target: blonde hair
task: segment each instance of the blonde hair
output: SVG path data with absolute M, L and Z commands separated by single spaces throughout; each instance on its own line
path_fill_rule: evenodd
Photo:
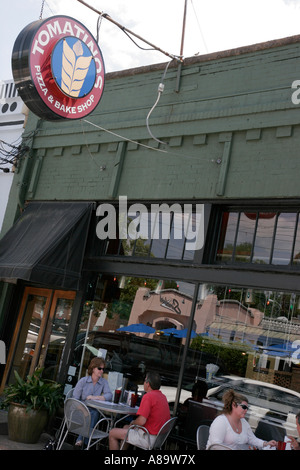
M 224 404 L 223 408 L 222 413 L 229 414 L 232 412 L 232 407 L 234 403 L 237 405 L 242 403 L 244 401 L 248 403 L 248 401 L 247 397 L 241 394 L 236 392 L 232 389 L 228 389 L 223 395 L 222 400 Z

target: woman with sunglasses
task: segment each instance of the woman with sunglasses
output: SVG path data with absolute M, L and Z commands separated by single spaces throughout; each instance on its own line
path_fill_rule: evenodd
M 207 445 L 207 449 L 214 444 L 222 444 L 234 450 L 249 448 L 262 448 L 268 445 L 272 446 L 276 446 L 277 442 L 274 440 L 267 442 L 256 437 L 252 431 L 250 426 L 245 417 L 249 407 L 247 398 L 231 389 L 229 389 L 224 394 L 222 398 L 224 405 L 222 412 L 213 422 L 210 427 L 209 437 Z
M 85 401 L 88 399 L 93 399 L 111 401 L 112 399 L 112 393 L 108 384 L 107 380 L 102 377 L 104 372 L 105 364 L 104 360 L 101 358 L 93 358 L 88 367 L 88 375 L 80 379 L 74 389 L 73 394 L 73 398 L 81 401 Z M 99 419 L 99 413 L 96 409 L 88 407 L 91 415 L 91 425 L 93 428 Z M 75 444 L 75 449 L 81 448 L 83 444 L 82 436 L 79 436 Z

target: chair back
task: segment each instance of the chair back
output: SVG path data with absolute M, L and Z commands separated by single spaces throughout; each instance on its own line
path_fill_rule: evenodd
M 195 441 L 195 438 L 199 425 L 210 425 L 217 415 L 219 410 L 214 405 L 207 402 L 206 401 L 201 403 L 190 400 L 188 406 L 188 410 L 185 422 L 184 429 L 184 437 L 192 441 Z
M 160 429 L 157 435 L 156 439 L 152 448 L 155 449 L 161 449 L 166 440 L 167 439 L 175 424 L 177 419 L 177 417 L 172 417 L 174 418 L 169 419 Z
M 197 450 L 205 450 L 206 448 L 207 443 L 209 435 L 209 426 L 207 425 L 200 425 L 197 430 L 196 435 Z
M 86 405 L 78 400 L 73 398 L 69 398 L 65 401 L 64 408 L 64 413 L 65 421 L 68 431 L 78 435 L 82 435 L 84 437 L 89 437 L 90 433 L 91 420 L 91 416 L 89 411 Z
M 67 393 L 65 397 L 65 402 L 68 398 L 72 398 L 73 396 L 73 394 L 74 388 L 71 388 Z

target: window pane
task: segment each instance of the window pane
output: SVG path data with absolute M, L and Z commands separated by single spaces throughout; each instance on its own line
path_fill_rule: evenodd
M 259 213 L 258 223 L 257 228 L 255 240 L 254 252 L 253 257 L 253 262 L 264 264 L 269 264 L 273 237 L 274 235 L 274 228 L 275 224 L 276 214 L 272 213 Z
M 160 211 L 156 216 L 155 224 L 154 229 L 152 232 L 151 255 L 153 257 L 160 258 L 164 258 L 166 254 L 166 251 L 168 243 L 168 239 L 165 233 L 167 228 L 163 217 Z
M 63 351 L 72 313 L 73 303 L 73 299 L 68 299 L 61 297 L 63 298 L 58 298 L 55 308 L 55 313 L 53 321 L 46 355 L 44 365 L 44 376 L 50 380 L 56 380 Z
M 222 217 L 221 230 L 218 247 L 216 261 L 221 262 L 231 262 L 234 246 L 236 231 L 238 217 L 238 213 L 233 212 L 229 213 L 228 212 L 224 212 Z
M 293 293 L 242 287 L 223 286 L 212 284 L 202 284 L 197 297 L 192 327 L 197 335 L 191 340 L 184 366 L 183 386 L 180 392 L 179 400 L 182 405 L 186 398 L 190 398 L 193 385 L 197 380 L 207 383 L 209 402 L 222 410 L 222 396 L 227 387 L 246 394 L 251 406 L 246 416 L 253 431 L 263 440 L 267 440 L 264 425 L 268 426 L 268 432 L 277 436 L 279 431 L 297 437 L 295 414 L 299 411 L 299 394 L 300 327 L 298 317 L 300 310 L 300 296 Z M 185 339 L 169 333 L 161 334 L 161 330 L 170 328 L 180 333 L 191 315 L 194 286 L 180 281 L 147 280 L 140 278 L 120 276 L 111 277 L 99 275 L 97 284 L 93 290 L 94 295 L 85 299 L 72 365 L 75 369 L 74 384 L 66 384 L 70 387 L 76 383 L 80 369 L 80 376 L 85 375 L 87 366 L 93 357 L 103 355 L 106 361 L 106 372 L 114 371 L 112 384 L 117 373 L 122 374 L 120 388 L 124 377 L 128 379 L 127 390 L 137 385 L 141 391 L 146 370 L 153 369 L 158 371 L 162 378 L 162 392 L 166 394 L 169 402 L 174 403 L 178 385 L 179 372 L 182 364 Z M 137 323 L 144 325 L 151 324 L 156 333 L 117 331 L 121 325 L 126 326 Z M 209 368 L 216 370 L 216 374 L 209 374 Z
M 166 258 L 169 259 L 181 259 L 182 257 L 185 240 L 183 220 L 183 214 L 179 214 L 175 213 L 173 217 L 172 224 L 168 246 Z
M 135 243 L 133 255 L 140 257 L 146 257 L 149 255 L 151 230 L 151 216 L 147 213 L 141 213 L 138 222 L 136 218 L 134 222 L 133 234 L 135 239 Z
M 76 375 L 85 376 L 87 367 L 93 357 L 98 356 L 104 357 L 106 362 L 106 372 L 119 372 L 128 382 L 128 390 L 136 385 L 141 389 L 146 370 L 157 370 L 161 375 L 163 387 L 167 386 L 169 400 L 174 402 L 177 390 L 177 386 L 184 347 L 186 340 L 186 329 L 191 315 L 194 291 L 194 285 L 180 281 L 137 278 L 136 277 L 100 275 L 92 281 L 94 285 L 84 303 L 77 337 L 72 366 L 76 368 Z M 191 351 L 193 358 L 186 379 L 188 384 L 193 383 L 198 374 L 205 378 L 206 355 L 202 357 L 199 352 Z M 179 336 L 168 332 L 162 333 L 161 329 L 171 329 L 178 332 Z M 140 325 L 140 331 L 133 329 L 136 324 Z M 146 331 L 149 326 L 153 327 L 153 332 Z M 185 398 L 189 397 L 191 392 L 186 392 Z M 119 331 L 119 327 L 124 327 L 123 331 Z
M 195 252 L 195 246 L 197 241 L 197 237 L 201 237 L 200 231 L 201 229 L 201 219 L 197 217 L 198 216 L 194 213 L 190 214 L 184 214 L 184 219 L 186 230 L 185 234 L 186 234 L 185 246 L 183 260 L 193 260 Z
M 298 214 L 288 213 L 281 213 L 278 218 L 276 230 L 274 248 L 272 260 L 272 264 L 281 265 L 285 265 L 290 264 L 293 245 L 294 233 L 295 233 L 296 215 Z
M 241 213 L 239 222 L 237 239 L 236 243 L 235 252 L 235 262 L 244 262 L 249 263 L 251 260 L 251 256 L 253 244 L 253 238 L 255 229 L 256 221 L 257 214 L 253 213 Z
M 300 219 L 300 214 L 298 214 L 298 222 L 296 236 L 294 251 L 293 258 L 293 264 L 298 265 L 300 265 Z

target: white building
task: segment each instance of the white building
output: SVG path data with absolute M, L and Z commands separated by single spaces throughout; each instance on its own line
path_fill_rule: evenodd
M 21 136 L 23 132 L 25 120 L 28 110 L 21 99 L 18 95 L 13 79 L 12 80 L 0 81 L 0 231 L 1 229 L 6 208 L 13 177 L 14 165 L 13 166 L 14 156 L 18 154 L 18 147 L 21 142 Z

